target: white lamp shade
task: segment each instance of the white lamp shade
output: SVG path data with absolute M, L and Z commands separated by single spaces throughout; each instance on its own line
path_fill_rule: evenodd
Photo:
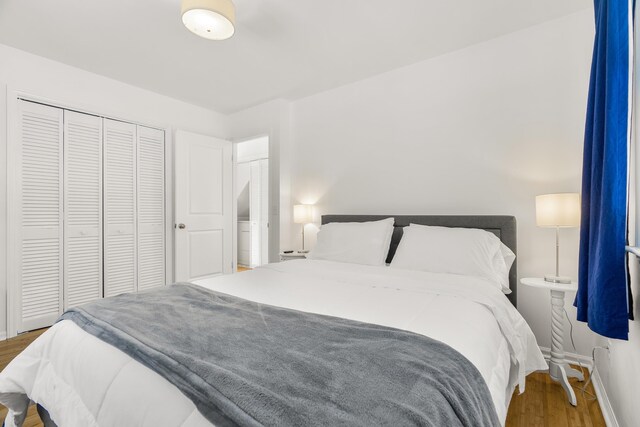
M 212 40 L 222 40 L 230 38 L 235 33 L 235 8 L 232 0 L 182 0 L 182 20 L 184 25 L 191 31 L 199 36 Z
M 580 196 L 578 193 L 557 193 L 555 194 L 548 194 L 536 196 L 536 222 L 539 227 L 576 227 L 580 225 L 580 213 L 581 209 Z
M 313 222 L 313 205 L 299 204 L 301 205 L 294 205 L 294 211 L 293 213 L 294 223 L 305 224 Z

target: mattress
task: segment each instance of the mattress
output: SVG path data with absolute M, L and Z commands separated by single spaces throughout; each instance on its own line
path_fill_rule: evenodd
M 523 375 L 536 370 L 546 369 L 546 364 L 525 321 L 500 291 L 484 279 L 460 275 L 438 274 L 324 261 L 297 260 L 270 265 L 240 274 L 198 281 L 200 286 L 258 302 L 315 313 L 340 317 L 412 331 L 444 342 L 462 354 L 476 366 L 488 386 L 497 412 L 503 424 L 512 391 Z M 192 403 L 174 386 L 152 371 L 115 348 L 88 334 L 70 321 L 61 321 L 41 336 L 8 366 L 0 375 L 0 401 L 17 397 L 11 393 L 25 393 L 48 410 L 53 420 L 60 426 L 114 426 L 125 425 L 148 426 L 210 426 Z

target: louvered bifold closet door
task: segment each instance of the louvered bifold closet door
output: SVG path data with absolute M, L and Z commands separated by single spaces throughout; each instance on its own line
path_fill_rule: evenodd
M 62 203 L 63 127 L 63 111 L 59 109 L 19 100 L 19 128 L 15 147 L 14 182 L 15 200 L 18 205 L 12 211 L 15 215 L 12 229 L 8 232 L 13 233 L 15 246 L 9 250 L 15 250 L 15 265 L 10 265 L 10 269 L 15 272 L 10 278 L 17 281 L 17 289 L 20 289 L 19 298 L 20 313 L 17 326 L 18 332 L 40 328 L 52 324 L 61 313 L 63 296 L 62 291 L 63 207 Z
M 136 125 L 118 121 L 104 119 L 104 209 L 105 214 L 104 277 L 104 296 L 108 297 L 123 293 L 137 291 L 136 255 Z
M 164 181 L 165 177 L 164 170 L 164 132 L 160 130 L 139 126 L 137 126 L 137 184 L 137 190 L 138 272 L 138 291 L 165 285 L 165 243 L 164 218 L 165 212 Z
M 64 309 L 77 306 L 101 298 L 103 282 L 102 269 L 102 118 L 65 110 L 64 115 L 64 207 L 65 220 L 64 243 Z

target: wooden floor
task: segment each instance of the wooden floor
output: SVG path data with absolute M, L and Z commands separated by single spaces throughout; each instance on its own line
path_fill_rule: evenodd
M 40 335 L 46 331 L 46 328 L 19 335 L 18 337 L 3 341 L 0 341 L 0 370 L 3 370 L 9 363 L 15 357 L 25 348 Z M 28 427 L 43 426 L 35 409 L 35 405 L 32 405 L 29 409 L 28 415 L 23 426 Z M 7 411 L 5 407 L 0 404 L 0 423 L 4 421 Z
M 247 271 L 251 270 L 251 268 L 240 266 L 237 267 L 237 272 L 240 272 Z
M 514 394 L 507 417 L 506 427 L 606 427 L 605 423 L 597 401 L 587 401 L 579 389 L 583 384 L 572 378 L 578 401 L 578 406 L 574 408 L 568 402 L 564 391 L 560 385 L 550 380 L 549 375 L 542 373 L 535 373 L 527 376 L 526 391 L 523 395 Z M 37 337 L 46 330 L 45 329 L 27 333 L 6 341 L 0 341 L 0 370 L 4 368 L 12 359 Z M 42 425 L 33 405 L 24 425 L 27 427 L 42 426 Z M 0 405 L 0 423 L 5 419 L 6 409 Z M 588 391 L 594 395 L 593 385 L 589 384 Z
M 606 427 L 606 425 L 597 400 L 593 397 L 580 391 L 584 383 L 570 378 L 576 395 L 578 404 L 575 408 L 569 403 L 564 390 L 560 384 L 551 380 L 547 373 L 533 373 L 526 378 L 526 391 L 522 395 L 514 394 L 508 412 L 506 427 Z M 595 396 L 595 392 L 591 382 L 585 390 Z M 585 368 L 585 373 L 588 380 L 588 373 Z M 579 369 L 578 365 L 573 368 Z

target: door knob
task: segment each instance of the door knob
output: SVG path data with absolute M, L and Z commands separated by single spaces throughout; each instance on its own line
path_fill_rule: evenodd
M 180 223 L 179 225 L 178 223 L 178 228 L 181 229 L 185 229 L 186 227 L 186 225 L 182 223 Z

